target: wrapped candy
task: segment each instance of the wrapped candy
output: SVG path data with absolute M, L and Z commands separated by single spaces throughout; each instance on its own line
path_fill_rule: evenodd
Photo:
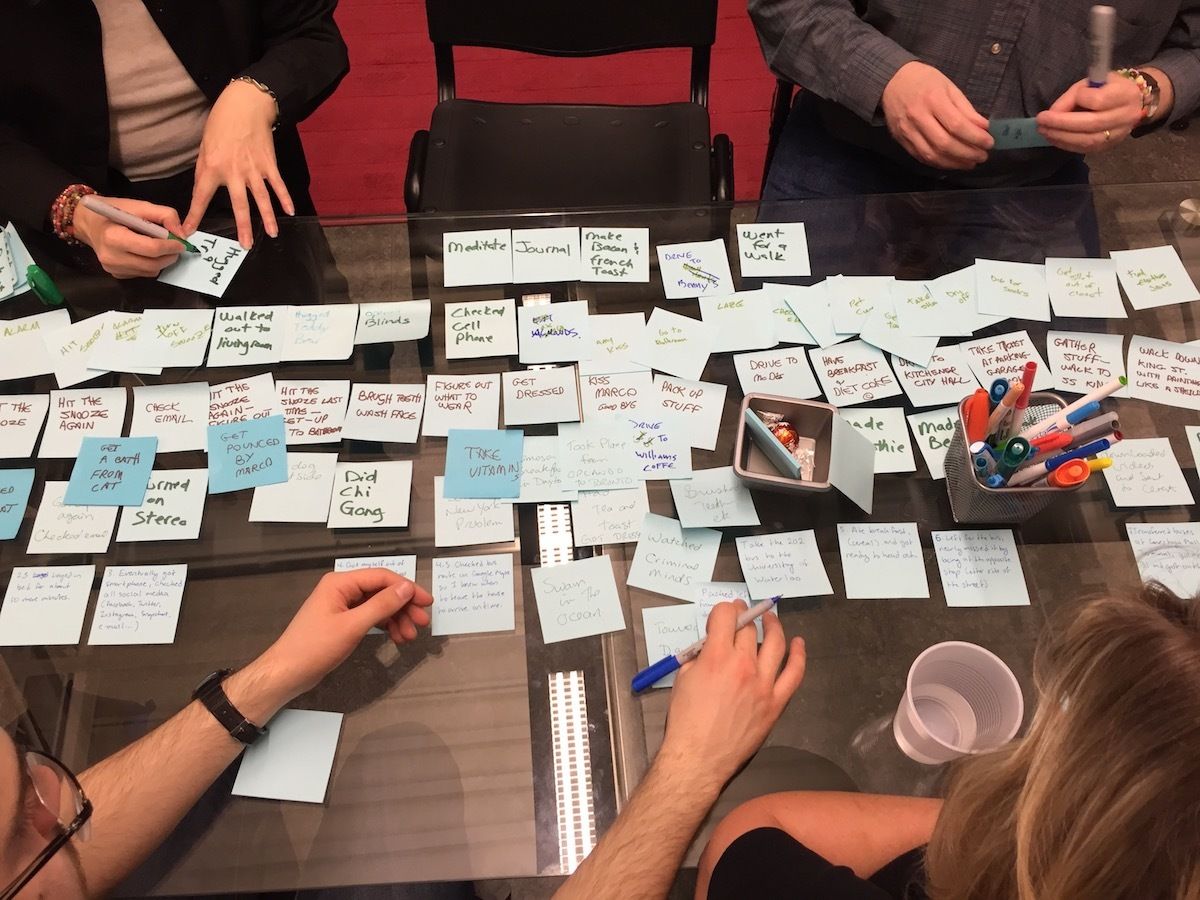
M 802 480 L 812 480 L 816 456 L 816 443 L 812 438 L 801 438 L 798 432 L 781 414 L 761 411 L 755 411 L 773 435 L 788 451 L 799 467 Z

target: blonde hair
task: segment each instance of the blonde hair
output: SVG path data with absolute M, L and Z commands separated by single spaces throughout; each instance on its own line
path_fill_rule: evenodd
M 1149 584 L 1138 597 L 1097 599 L 1065 612 L 1039 644 L 1033 669 L 1039 704 L 1026 737 L 1001 750 L 961 761 L 950 775 L 945 802 L 926 853 L 927 893 L 937 900 L 1200 900 L 1200 602 L 1180 599 L 1159 584 Z

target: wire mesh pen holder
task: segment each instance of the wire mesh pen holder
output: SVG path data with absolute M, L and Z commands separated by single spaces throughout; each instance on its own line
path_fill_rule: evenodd
M 1026 521 L 1058 499 L 1077 490 L 1081 485 L 1068 488 L 1056 488 L 1045 485 L 997 488 L 988 488 L 976 478 L 973 463 L 965 437 L 964 412 L 968 397 L 959 403 L 955 430 L 945 457 L 945 471 L 948 495 L 955 523 L 990 524 L 1012 524 Z M 1055 415 L 1068 403 L 1053 392 L 1034 392 L 1024 413 L 1021 429 Z

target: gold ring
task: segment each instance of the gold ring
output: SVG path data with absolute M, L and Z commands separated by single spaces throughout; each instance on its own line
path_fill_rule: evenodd
M 1109 129 L 1105 129 L 1103 133 L 1105 143 L 1111 139 L 1111 134 Z

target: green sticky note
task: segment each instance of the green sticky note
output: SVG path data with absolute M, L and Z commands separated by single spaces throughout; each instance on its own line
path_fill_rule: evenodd
M 1035 118 L 1011 118 L 989 120 L 988 130 L 995 140 L 994 150 L 1019 149 L 1050 146 L 1049 142 L 1038 132 Z

